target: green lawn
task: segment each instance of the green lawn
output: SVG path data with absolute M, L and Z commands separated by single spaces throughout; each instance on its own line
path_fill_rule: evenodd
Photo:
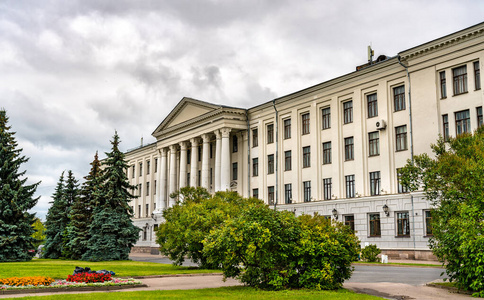
M 65 279 L 68 274 L 72 274 L 76 266 L 83 267 L 89 267 L 93 270 L 99 270 L 104 269 L 116 272 L 115 277 L 128 277 L 153 275 L 176 274 L 211 273 L 221 271 L 199 269 L 195 267 L 179 267 L 168 264 L 163 264 L 146 262 L 124 261 L 86 262 L 88 261 L 64 260 L 42 259 L 36 259 L 28 262 L 6 262 L 0 263 L 0 278 L 34 276 L 45 276 L 57 279 Z
M 191 290 L 155 291 L 131 292 L 111 292 L 102 294 L 102 300 L 139 299 L 230 299 L 242 299 L 246 300 L 255 299 L 321 299 L 329 300 L 338 299 L 359 300 L 382 299 L 378 297 L 361 294 L 357 294 L 347 290 L 329 291 L 298 290 L 280 291 L 263 291 L 245 287 L 228 287 L 224 288 Z M 80 294 L 62 295 L 26 297 L 17 299 L 33 299 L 37 300 L 56 299 L 100 299 L 100 293 L 89 293 L 87 294 Z

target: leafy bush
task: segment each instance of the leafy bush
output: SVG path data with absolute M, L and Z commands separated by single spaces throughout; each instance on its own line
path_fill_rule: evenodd
M 4 278 L 0 278 L 0 285 L 13 286 L 30 286 L 28 285 L 37 286 L 41 285 L 48 286 L 55 281 L 51 278 L 50 277 L 40 276 L 33 276 L 29 277 L 16 277 Z
M 67 280 L 68 282 L 89 283 L 93 283 L 109 281 L 111 280 L 111 274 L 107 274 L 89 273 L 83 272 L 85 273 L 80 273 L 73 275 L 69 275 L 67 276 Z
M 361 252 L 361 257 L 364 261 L 371 262 L 377 262 L 378 260 L 377 256 L 381 253 L 381 251 L 376 245 L 372 244 L 370 244 L 362 249 Z
M 296 218 L 292 213 L 285 211 L 274 211 L 265 206 L 254 206 L 241 211 L 238 217 L 226 221 L 222 226 L 211 232 L 204 242 L 204 252 L 208 260 L 213 264 L 221 265 L 225 277 L 233 277 L 250 286 L 266 289 L 300 288 L 333 289 L 340 288 L 344 280 L 349 278 L 352 271 L 351 262 L 357 257 L 359 246 L 358 240 L 347 226 L 338 223 L 332 226 L 331 221 L 319 216 L 303 216 Z

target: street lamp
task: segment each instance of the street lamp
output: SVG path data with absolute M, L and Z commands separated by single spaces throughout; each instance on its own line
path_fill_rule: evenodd
M 332 213 L 334 217 L 335 220 L 339 219 L 338 218 L 338 212 L 335 207 L 332 211 Z
M 386 203 L 383 207 L 383 210 L 387 217 L 389 216 L 389 208 Z

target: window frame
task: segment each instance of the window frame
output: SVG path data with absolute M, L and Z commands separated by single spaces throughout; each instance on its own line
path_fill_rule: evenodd
M 146 196 L 149 196 L 150 194 L 150 182 L 146 182 Z
M 440 73 L 439 71 L 440 90 L 441 94 L 441 99 L 445 99 L 447 98 L 446 81 L 446 73 L 445 71 L 441 71 Z
M 381 237 L 381 217 L 380 213 L 369 213 L 368 216 L 368 229 L 369 227 L 368 233 L 368 237 Z
M 399 211 L 395 212 L 395 219 L 396 225 L 395 223 L 396 233 L 396 237 L 410 237 L 410 215 L 408 211 Z M 403 217 L 406 216 L 405 218 Z
M 345 161 L 353 161 L 354 159 L 354 137 L 352 136 L 350 137 L 344 138 L 345 148 Z M 351 143 L 348 142 L 352 141 L 351 142 Z
M 354 101 L 351 100 L 343 102 L 343 124 L 348 124 L 353 123 L 353 102 Z
M 431 210 L 425 210 L 423 211 L 424 225 L 424 237 L 429 237 L 433 236 L 433 232 L 431 224 L 432 217 L 431 214 Z M 428 216 L 427 214 L 428 212 Z
M 252 191 L 252 197 L 258 199 L 259 199 L 259 189 L 257 188 L 253 188 Z
M 331 200 L 332 198 L 332 178 L 324 178 L 323 181 L 323 194 L 324 200 Z
M 310 146 L 304 146 L 302 150 L 303 155 L 302 158 L 302 166 L 303 168 L 307 168 L 311 167 L 311 151 Z
M 454 113 L 455 121 L 456 136 L 463 133 L 470 133 L 471 131 L 470 116 L 470 110 L 469 109 L 460 111 Z M 462 118 L 460 117 L 463 116 Z M 460 132 L 458 131 L 461 130 Z
M 346 198 L 355 198 L 356 194 L 355 189 L 355 175 L 353 174 L 349 175 L 345 175 L 345 194 Z
M 284 132 L 284 139 L 291 139 L 291 118 L 288 118 L 283 120 Z
M 481 105 L 480 107 L 476 107 L 477 126 L 478 128 L 482 126 L 483 126 L 483 110 Z
M 237 135 L 234 134 L 232 137 L 232 153 L 237 153 L 238 151 L 238 139 Z M 210 144 L 210 158 L 214 157 L 213 156 L 212 144 Z
M 274 154 L 268 154 L 267 157 L 268 158 L 267 163 L 268 168 L 267 173 L 268 174 L 274 174 L 275 167 L 274 162 Z
M 292 150 L 287 150 L 289 151 L 284 151 L 284 158 L 285 170 L 283 171 L 291 171 L 292 169 Z
M 271 124 L 267 124 L 267 144 L 271 144 L 274 143 L 274 125 L 273 123 Z
M 236 181 L 237 179 L 238 181 L 238 162 L 233 162 L 232 165 L 232 180 Z
M 303 181 L 303 194 L 304 202 L 311 202 L 311 181 Z
M 397 179 L 397 192 L 400 194 L 408 193 L 409 192 L 408 188 L 401 185 L 401 175 L 399 171 L 400 170 L 403 168 L 398 168 L 396 169 Z
M 285 204 L 292 204 L 292 184 L 290 183 L 284 185 L 285 197 Z
M 355 218 L 353 214 L 349 214 L 351 215 L 343 215 L 344 223 L 344 225 L 349 226 L 353 233 L 354 231 L 355 233 Z M 349 221 L 348 218 L 351 218 Z
M 463 65 L 452 69 L 453 81 L 453 86 L 454 96 L 467 93 L 468 92 L 468 88 L 467 79 L 468 81 L 467 74 L 467 65 Z M 460 71 L 463 70 L 461 74 L 455 74 Z
M 257 177 L 259 172 L 258 173 L 259 169 L 259 164 L 258 157 L 252 159 L 252 177 Z
M 310 113 L 308 112 L 301 114 L 301 121 L 302 135 L 305 135 L 310 134 Z
M 268 203 L 269 205 L 273 205 L 275 200 L 275 193 L 274 186 L 269 186 L 267 187 L 268 195 Z
M 330 106 L 322 108 L 322 130 L 329 129 L 331 128 L 331 107 Z
M 395 144 L 396 150 L 396 152 L 408 150 L 407 135 L 407 124 L 395 127 L 395 138 L 396 146 Z
M 474 76 L 475 90 L 479 90 L 481 89 L 480 78 L 480 66 L 479 61 L 475 61 L 474 63 L 473 61 L 474 72 Z
M 406 110 L 405 93 L 405 85 L 399 85 L 401 86 L 394 87 L 393 90 L 394 108 L 394 112 L 396 112 Z
M 146 170 L 147 173 L 145 174 L 149 175 L 150 173 L 150 168 L 151 162 L 150 160 L 146 160 L 146 169 L 147 171 Z
M 258 147 L 258 128 L 253 128 L 252 131 L 252 146 L 253 148 Z
M 323 152 L 323 165 L 330 164 L 332 163 L 332 148 L 331 141 L 327 142 L 325 142 L 322 144 Z
M 449 125 L 448 114 L 444 114 L 443 116 L 442 114 L 442 121 L 443 135 L 444 141 L 449 141 L 450 135 L 450 130 Z
M 381 175 L 380 171 L 374 171 L 369 173 L 370 181 L 370 195 L 372 196 L 376 196 L 380 195 L 381 181 Z
M 373 118 L 378 116 L 378 104 L 377 93 L 372 93 L 368 95 L 366 95 L 367 101 L 367 117 L 368 119 Z
M 368 153 L 370 157 L 377 156 L 381 155 L 380 154 L 379 141 L 379 131 L 368 132 L 368 141 L 369 151 Z

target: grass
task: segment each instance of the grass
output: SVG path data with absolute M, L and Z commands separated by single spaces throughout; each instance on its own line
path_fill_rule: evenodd
M 217 299 L 245 299 L 243 300 L 260 299 L 320 299 L 331 300 L 336 299 L 359 300 L 368 300 L 383 299 L 378 297 L 363 294 L 359 294 L 343 289 L 335 291 L 294 290 L 282 291 L 263 291 L 247 287 L 224 287 L 224 288 L 188 290 L 140 291 L 142 292 L 118 292 L 102 293 L 103 300 L 138 299 L 208 299 L 212 300 Z M 19 299 L 26 299 L 45 300 L 50 299 L 54 300 L 63 299 L 100 299 L 100 293 L 88 293 L 86 294 L 62 294 L 47 296 L 24 297 Z
M 127 277 L 172 274 L 185 274 L 208 273 L 221 272 L 216 270 L 211 270 L 199 269 L 195 267 L 180 267 L 169 264 L 163 264 L 146 262 L 126 261 L 115 261 L 93 262 L 72 260 L 37 259 L 27 262 L 6 262 L 0 263 L 0 278 L 31 276 L 45 276 L 57 279 L 65 279 L 68 274 L 72 274 L 76 266 L 83 267 L 89 267 L 93 270 L 101 270 L 103 269 L 113 271 L 116 273 L 115 277 Z

